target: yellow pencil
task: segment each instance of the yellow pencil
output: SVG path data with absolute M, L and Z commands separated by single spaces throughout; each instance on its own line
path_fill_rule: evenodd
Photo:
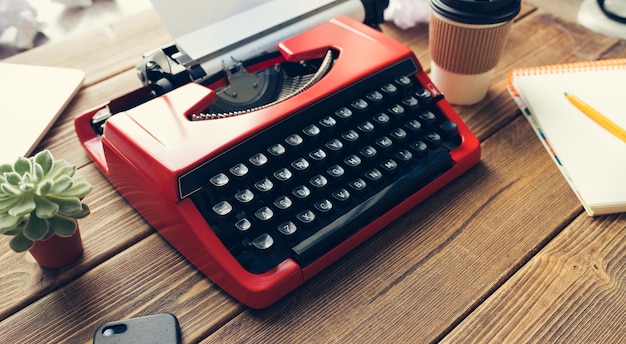
M 572 104 L 591 119 L 608 131 L 626 143 L 626 131 L 618 125 L 603 115 L 598 111 L 574 95 L 570 93 L 565 92 L 565 96 L 568 100 Z

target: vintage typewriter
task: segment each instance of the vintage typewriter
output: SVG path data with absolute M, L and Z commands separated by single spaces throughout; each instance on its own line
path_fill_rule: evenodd
M 75 126 L 79 139 L 100 170 L 138 212 L 185 257 L 224 290 L 251 308 L 266 308 L 341 257 L 480 161 L 479 142 L 428 78 L 412 51 L 376 29 L 387 1 L 325 0 L 307 1 L 275 0 L 271 1 L 244 1 L 244 8 L 231 8 L 230 19 L 203 27 L 179 27 L 164 20 L 177 43 L 148 54 L 136 67 L 144 86 L 76 117 Z M 153 2 L 161 13 L 173 12 L 166 1 Z M 270 17 L 270 22 L 252 23 L 252 18 Z M 251 33 L 236 31 L 249 25 Z M 190 1 L 185 6 L 204 6 Z

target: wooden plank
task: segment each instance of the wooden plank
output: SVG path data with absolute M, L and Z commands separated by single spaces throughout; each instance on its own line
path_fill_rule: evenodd
M 96 327 L 104 322 L 170 311 L 178 317 L 183 329 L 183 338 L 185 343 L 195 342 L 241 311 L 243 307 L 217 288 L 192 267 L 157 234 L 153 235 L 92 269 L 72 282 L 49 294 L 0 323 L 0 343 L 58 343 L 62 342 L 77 343 L 90 343 Z M 11 282 L 16 292 L 24 291 Z M 106 240 L 105 236 L 100 235 L 100 239 Z
M 507 342 L 516 343 L 531 342 L 552 343 L 556 342 L 573 343 L 614 343 L 623 342 L 626 331 L 626 235 L 626 214 L 592 218 L 581 215 L 531 260 L 501 288 L 447 336 L 443 342 L 456 343 L 467 338 L 474 338 L 478 342 Z

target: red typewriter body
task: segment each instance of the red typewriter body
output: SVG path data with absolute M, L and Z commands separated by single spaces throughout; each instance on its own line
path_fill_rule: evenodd
M 192 196 L 218 171 L 211 168 L 211 161 L 225 155 L 234 146 L 250 141 L 259 132 L 278 125 L 294 114 L 313 107 L 317 103 L 379 71 L 404 61 L 410 61 L 416 68 L 414 75 L 416 81 L 435 96 L 441 97 L 410 49 L 379 32 L 351 19 L 340 17 L 285 41 L 278 45 L 279 55 L 271 60 L 256 64 L 251 70 L 265 68 L 279 61 L 296 61 L 320 58 L 329 50 L 335 51 L 337 56 L 333 66 L 326 75 L 303 92 L 269 106 L 238 115 L 219 119 L 192 121 L 188 116 L 201 112 L 218 98 L 216 92 L 210 87 L 192 81 L 160 96 L 150 98 L 143 90 L 126 96 L 123 101 L 137 104 L 108 118 L 101 135 L 93 129 L 92 118 L 112 101 L 78 116 L 75 120 L 77 134 L 84 147 L 103 174 L 135 209 L 169 242 L 202 272 L 229 294 L 252 308 L 267 307 L 299 286 L 477 163 L 480 158 L 479 142 L 443 97 L 434 106 L 458 128 L 459 143 L 450 152 L 452 166 L 378 216 L 302 264 L 289 257 L 263 272 L 251 272 L 238 261 L 207 222 Z

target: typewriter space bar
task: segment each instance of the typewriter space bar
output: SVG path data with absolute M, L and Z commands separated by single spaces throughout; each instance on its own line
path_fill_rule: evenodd
M 453 162 L 448 151 L 442 148 L 430 152 L 421 164 L 406 173 L 389 185 L 367 199 L 363 202 L 320 229 L 315 233 L 292 248 L 295 260 L 302 266 L 307 265 L 368 224 L 420 189 L 439 175 L 452 167 Z

